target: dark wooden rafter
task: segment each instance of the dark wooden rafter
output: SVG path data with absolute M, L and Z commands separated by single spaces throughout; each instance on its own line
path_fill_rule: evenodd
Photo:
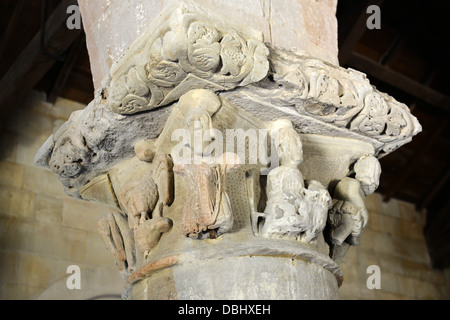
M 353 17 L 349 17 L 345 20 L 353 24 L 349 31 L 343 26 L 342 26 L 346 33 L 347 33 L 345 37 L 341 42 L 341 44 L 339 47 L 339 59 L 340 65 L 345 65 L 350 57 L 351 54 L 354 47 L 358 41 L 362 36 L 367 29 L 366 25 L 368 16 L 366 11 L 369 5 L 376 5 L 381 6 L 384 0 L 368 0 L 356 3 L 358 12 L 356 22 Z M 344 37 L 341 33 L 339 37 Z
M 442 269 L 447 267 L 450 263 L 450 243 L 448 240 L 450 236 L 450 221 L 449 217 L 450 207 L 450 198 L 447 198 L 442 205 L 439 210 L 427 214 L 427 223 L 424 231 L 425 239 L 426 237 L 432 264 L 434 268 Z
M 8 25 L 2 36 L 0 43 L 0 56 L 4 56 L 4 53 L 7 48 L 8 43 L 12 37 L 16 36 L 15 33 L 19 24 L 23 23 L 22 19 L 24 15 L 26 4 L 26 0 L 18 0 L 15 6 L 14 12 L 10 18 Z
M 64 87 L 67 80 L 74 67 L 81 50 L 81 49 L 85 42 L 85 36 L 82 32 L 74 42 L 68 51 L 67 55 L 57 77 L 48 93 L 47 97 L 47 101 L 53 104 L 55 103 L 61 92 Z
M 434 146 L 436 142 L 445 130 L 449 122 L 449 118 L 445 118 L 440 124 L 438 129 L 433 133 L 431 138 L 424 141 L 415 151 L 407 165 L 403 167 L 399 176 L 394 185 L 390 187 L 383 197 L 385 201 L 389 201 L 397 192 L 404 184 L 417 166 L 422 156 L 428 153 L 430 149 Z
M 426 86 L 426 87 L 430 87 L 438 74 L 441 70 L 444 63 L 448 57 L 450 53 L 450 36 L 447 35 L 447 41 L 443 41 L 441 45 L 441 49 L 437 50 L 434 55 L 433 59 L 432 59 L 430 68 L 429 68 L 427 73 L 424 77 L 422 84 Z M 419 103 L 419 99 L 417 97 L 410 106 L 411 112 L 415 109 Z
M 42 0 L 31 1 L 23 0 L 17 0 L 14 6 L 14 9 L 7 19 L 7 23 L 5 28 L 2 32 L 0 39 L 0 57 L 2 58 L 2 62 L 0 65 L 0 75 L 4 75 L 14 60 L 27 45 L 39 28 L 40 22 L 39 15 L 36 16 L 33 12 L 41 6 Z
M 417 207 L 416 205 L 418 211 L 420 211 L 426 208 L 431 201 L 433 201 L 437 195 L 447 182 L 449 180 L 450 176 L 450 165 L 446 165 L 448 166 L 441 172 L 436 180 L 432 182 L 428 189 L 427 187 L 426 189 L 427 191 L 420 201 L 418 202 Z
M 21 100 L 39 81 L 53 65 L 57 61 L 51 56 L 60 56 L 66 51 L 82 31 L 77 29 L 69 30 L 66 26 L 66 21 L 68 17 L 66 12 L 69 5 L 77 5 L 77 0 L 62 0 L 46 21 L 45 36 L 45 43 L 46 53 L 42 52 L 41 39 L 41 29 L 35 36 L 0 81 L 0 118 L 3 122 L 13 107 L 18 104 Z
M 350 57 L 349 64 L 351 67 L 366 73 L 396 88 L 401 90 L 422 101 L 446 111 L 450 111 L 450 97 L 447 96 L 427 86 L 404 75 L 396 71 L 390 69 L 360 54 L 353 52 Z
M 416 0 L 412 10 L 409 14 L 408 18 L 404 22 L 400 30 L 399 30 L 391 43 L 388 48 L 379 59 L 379 63 L 385 66 L 389 66 L 395 59 L 407 40 L 407 38 L 411 33 L 413 29 L 413 26 L 421 12 L 424 0 Z

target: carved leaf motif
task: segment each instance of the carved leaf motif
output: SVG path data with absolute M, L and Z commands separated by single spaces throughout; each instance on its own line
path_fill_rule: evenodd
M 151 95 L 150 90 L 143 80 L 139 76 L 136 68 L 131 68 L 126 75 L 121 77 L 113 84 L 110 103 L 111 108 L 120 112 L 121 113 L 130 113 L 137 112 L 143 109 L 149 103 L 145 97 Z
M 372 136 L 380 135 L 384 130 L 386 125 L 386 122 L 384 118 L 375 118 L 365 117 L 363 121 L 361 123 L 359 127 L 360 130 L 365 133 Z
M 113 101 L 120 101 L 127 95 L 128 91 L 126 84 L 126 76 L 121 76 L 116 82 L 112 88 L 111 92 L 111 96 L 110 96 Z
M 220 64 L 220 43 L 214 43 L 207 45 L 203 46 L 195 45 L 190 48 L 188 56 L 190 63 L 194 65 L 197 68 L 202 71 L 208 72 L 209 71 L 214 72 Z
M 145 83 L 139 76 L 137 72 L 136 68 L 131 68 L 133 69 L 130 69 L 127 75 L 126 81 L 126 85 L 128 90 L 128 93 L 134 95 L 139 96 L 143 96 L 149 94 L 149 90 Z
M 364 98 L 365 106 L 362 112 L 356 117 L 351 126 L 351 130 L 356 131 L 360 131 L 365 134 L 372 136 L 376 136 L 382 134 L 386 127 L 387 120 L 388 106 L 386 102 L 380 95 L 375 92 L 371 92 Z
M 337 108 L 335 106 L 326 104 L 318 103 L 313 103 L 305 106 L 305 110 L 310 113 L 310 114 L 315 115 L 322 117 L 326 117 L 327 116 L 332 115 L 336 112 Z
M 407 125 L 407 123 L 403 116 L 403 115 L 401 111 L 396 109 L 392 109 L 388 117 L 386 132 L 387 135 L 392 136 L 400 136 L 403 128 Z
M 373 93 L 368 94 L 365 99 L 365 103 L 366 109 L 368 112 L 369 116 L 374 117 L 381 117 L 387 115 L 388 111 L 388 107 L 386 103 L 378 93 L 377 95 L 374 91 Z
M 233 76 L 239 75 L 241 68 L 245 63 L 247 59 L 242 49 L 242 43 L 234 37 L 229 34 L 222 39 L 221 44 L 221 54 L 222 62 L 223 66 L 220 72 L 225 75 L 230 74 Z
M 119 65 L 115 65 L 110 86 L 109 105 L 112 111 L 121 114 L 131 114 L 160 107 L 176 100 L 188 90 L 196 88 L 209 88 L 214 91 L 232 89 L 238 86 L 244 86 L 261 80 L 266 76 L 269 69 L 269 63 L 268 59 L 269 51 L 262 41 L 244 38 L 231 28 L 223 27 L 219 28 L 215 22 L 204 21 L 204 17 L 182 13 L 178 14 L 166 22 L 155 37 L 149 37 L 150 41 L 146 43 L 144 39 L 137 39 L 138 43 L 142 46 L 142 50 L 125 55 L 122 60 L 132 63 L 131 70 Z M 129 73 L 124 75 L 121 70 Z M 147 100 L 146 106 L 143 99 Z M 139 100 L 136 96 L 143 98 Z M 134 54 L 135 58 L 130 57 Z
M 176 63 L 168 61 L 160 61 L 156 66 L 152 68 L 148 68 L 149 74 L 156 79 L 167 82 L 167 86 L 171 87 L 170 86 L 179 84 L 187 75 Z
M 144 110 L 147 106 L 148 102 L 145 98 L 138 96 L 130 94 L 125 97 L 122 101 L 122 102 L 118 108 L 122 114 L 123 113 L 128 114 L 138 112 Z
M 300 92 L 301 97 L 306 98 L 308 87 L 308 83 L 303 72 L 297 65 L 291 68 L 293 69 L 289 69 L 284 77 L 277 74 L 274 75 L 274 78 L 277 78 L 278 82 L 282 83 L 287 89 L 294 89 Z
M 249 72 L 245 79 L 241 82 L 240 86 L 245 86 L 251 83 L 258 82 L 266 76 L 269 69 L 269 62 L 267 58 L 269 56 L 269 52 L 268 48 L 261 43 L 252 39 L 250 39 L 247 44 L 249 51 L 248 55 L 247 60 L 252 60 L 252 68 Z
M 173 61 L 173 62 L 177 61 L 179 56 L 180 56 L 181 52 L 185 51 L 185 49 L 182 44 L 182 43 L 183 42 L 178 39 L 173 31 L 168 31 L 164 36 L 161 50 L 162 56 L 163 59 L 166 60 Z
M 340 94 L 340 104 L 344 106 L 354 106 L 357 107 L 352 109 L 358 109 L 359 111 L 357 99 L 357 94 L 352 83 L 345 81 L 343 85 L 341 85 L 342 94 Z
M 324 72 L 314 70 L 311 79 L 311 84 L 310 95 L 315 98 L 319 99 L 324 102 L 336 105 L 340 105 L 339 92 L 339 82 L 332 77 L 328 75 L 323 73 Z
M 188 38 L 192 44 L 197 43 L 204 45 L 209 45 L 215 43 L 219 41 L 221 37 L 219 31 L 215 28 L 201 21 L 197 21 L 192 23 L 189 28 L 187 34 Z

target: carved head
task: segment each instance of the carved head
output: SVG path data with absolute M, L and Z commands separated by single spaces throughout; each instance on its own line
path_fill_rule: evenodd
M 197 155 L 202 155 L 207 145 L 207 141 L 210 141 L 214 139 L 214 132 L 210 115 L 207 111 L 200 107 L 196 107 L 188 111 L 186 115 L 184 125 L 186 130 L 188 130 L 190 134 L 191 140 L 190 146 Z
M 64 184 L 66 179 L 75 179 L 83 172 L 85 163 L 87 159 L 89 151 L 86 145 L 86 141 L 82 134 L 67 122 L 62 125 L 54 135 L 53 138 L 54 143 L 52 152 L 49 154 L 48 163 L 50 170 L 59 176 Z
M 51 157 L 49 162 L 49 166 L 52 171 L 58 175 L 63 178 L 75 178 L 79 176 L 83 169 L 83 163 L 85 160 L 85 156 L 82 151 L 74 140 L 67 138 L 69 139 L 64 139 L 62 143 L 58 147 L 54 149 L 53 155 Z
M 188 92 L 181 97 L 178 104 L 179 110 L 185 115 L 184 124 L 184 128 L 190 132 L 191 142 L 189 146 L 197 155 L 204 155 L 203 152 L 205 149 L 207 141 L 211 141 L 215 139 L 214 129 L 212 122 L 212 116 L 218 111 L 221 106 L 221 102 L 218 96 L 214 92 L 204 89 L 196 89 Z
M 189 91 L 179 98 L 178 107 L 182 113 L 186 115 L 188 111 L 198 106 L 208 112 L 211 117 L 218 111 L 221 106 L 221 101 L 217 95 L 213 92 L 205 89 L 195 89 Z
M 280 164 L 284 166 L 293 166 L 298 167 L 303 161 L 303 155 L 302 144 L 300 136 L 293 126 L 291 121 L 283 119 L 275 120 L 271 125 L 270 130 L 272 138 L 272 141 L 277 149 L 277 153 L 280 160 Z
M 366 196 L 373 193 L 377 189 L 379 184 L 379 180 L 381 173 L 381 167 L 379 162 L 377 158 L 373 156 L 366 156 L 359 159 L 356 163 L 354 167 L 355 174 L 355 178 L 360 181 L 361 185 L 363 191 Z

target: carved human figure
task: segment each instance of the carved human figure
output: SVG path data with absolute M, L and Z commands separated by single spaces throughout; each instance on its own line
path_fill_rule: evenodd
M 182 231 L 184 235 L 197 239 L 214 238 L 229 231 L 233 225 L 233 216 L 230 201 L 226 189 L 226 175 L 237 166 L 238 161 L 234 154 L 224 154 L 218 150 L 214 154 L 206 146 L 203 139 L 198 139 L 194 137 L 204 137 L 206 132 L 211 140 L 215 139 L 211 116 L 220 105 L 220 100 L 214 93 L 204 90 L 200 91 L 196 90 L 180 100 L 179 108 L 187 111 L 185 116 L 184 127 L 190 134 L 191 140 L 185 147 L 193 157 L 175 164 L 174 171 L 187 179 L 188 195 L 182 214 Z M 206 101 L 206 106 L 198 102 L 205 102 L 205 98 L 213 101 Z M 196 140 L 201 145 L 194 145 Z M 231 164 L 225 161 L 232 159 Z M 214 105 L 213 109 L 207 107 Z
M 136 250 L 133 232 L 129 227 L 126 215 L 118 212 L 114 212 L 108 214 L 97 221 L 97 231 L 104 242 L 107 248 L 113 256 L 117 266 L 121 275 L 125 278 L 135 270 L 136 264 Z
M 113 169 L 106 175 L 108 184 L 95 183 L 84 189 L 92 189 L 89 193 L 90 200 L 116 199 L 118 208 L 124 212 L 109 214 L 97 221 L 97 229 L 108 249 L 112 253 L 123 276 L 129 275 L 134 270 L 138 254 L 145 253 L 152 249 L 159 241 L 162 234 L 169 231 L 172 226 L 172 221 L 162 216 L 163 208 L 170 205 L 173 201 L 173 164 L 170 156 L 163 153 L 155 153 L 153 141 L 149 140 L 139 141 L 135 146 L 136 157 L 120 164 Z M 83 197 L 87 192 L 82 192 Z
M 280 161 L 280 166 L 271 171 L 267 177 L 267 183 L 266 192 L 268 200 L 264 213 L 265 217 L 264 224 L 261 229 L 261 234 L 266 237 L 271 236 L 284 236 L 297 238 L 307 242 L 314 240 L 324 228 L 326 223 L 327 213 L 331 203 L 331 199 L 326 189 L 318 181 L 304 181 L 303 176 L 298 167 L 303 160 L 302 142 L 299 135 L 295 130 L 291 122 L 287 120 L 276 120 L 271 127 L 271 134 L 277 131 L 279 136 L 279 142 L 277 145 L 277 150 Z
M 135 150 L 138 157 L 142 162 L 149 162 L 153 165 L 150 171 L 146 165 L 145 170 L 135 169 L 138 173 L 117 191 L 119 201 L 124 208 L 128 216 L 128 221 L 130 229 L 134 231 L 136 246 L 141 253 L 149 250 L 157 244 L 162 233 L 168 232 L 171 228 L 172 224 L 171 220 L 162 216 L 163 208 L 170 205 L 173 201 L 173 164 L 170 156 L 163 153 L 154 153 L 152 149 L 153 145 L 148 141 L 142 141 L 135 146 Z
M 330 212 L 328 220 L 329 227 L 330 255 L 335 261 L 341 261 L 351 245 L 358 245 L 360 240 L 361 233 L 365 228 L 369 220 L 368 212 L 365 206 L 365 197 L 373 192 L 377 189 L 381 172 L 381 168 L 377 158 L 370 156 L 366 156 L 359 159 L 354 166 L 355 178 L 345 177 L 336 185 L 333 195 L 333 206 Z
M 86 174 L 86 163 L 93 161 L 93 153 L 87 145 L 85 137 L 75 128 L 67 122 L 62 125 L 52 137 L 53 142 L 50 148 L 47 152 L 48 156 L 46 160 L 49 169 L 58 176 L 65 188 L 66 193 L 74 196 L 78 196 L 77 191 L 79 180 L 83 180 Z M 77 118 L 80 112 L 78 111 L 71 114 L 71 119 Z

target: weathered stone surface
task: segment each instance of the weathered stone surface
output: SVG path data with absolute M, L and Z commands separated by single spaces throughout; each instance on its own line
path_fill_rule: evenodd
M 330 57 L 317 56 L 314 51 L 333 42 L 327 35 L 327 18 L 311 23 L 311 18 L 319 7 L 331 13 L 335 1 L 298 1 L 291 7 L 305 14 L 294 20 L 284 13 L 289 8 L 269 1 L 240 3 L 240 7 L 262 17 L 255 20 L 256 27 L 267 19 L 271 43 L 265 42 L 265 28 L 262 33 L 232 18 L 225 20 L 221 17 L 224 13 L 210 10 L 211 2 L 185 0 L 168 5 L 113 64 L 95 99 L 86 109 L 76 112 L 44 145 L 35 159 L 36 164 L 47 165 L 59 177 L 69 194 L 110 204 L 116 210 L 97 221 L 98 230 L 127 284 L 124 297 L 147 297 L 272 299 L 287 291 L 285 299 L 309 298 L 330 299 L 337 297 L 337 288 L 342 282 L 342 273 L 338 264 L 350 245 L 356 245 L 369 217 L 363 198 L 377 188 L 380 171 L 378 159 L 410 141 L 422 128 L 406 106 L 371 86 L 364 74 L 329 63 Z M 384 238 L 381 249 L 389 246 L 408 251 L 397 239 Z M 305 42 L 306 51 L 284 48 L 292 40 Z M 160 288 L 163 280 L 171 286 L 158 293 L 149 293 L 149 288 Z M 290 32 L 299 26 L 302 32 L 291 36 Z M 308 40 L 320 34 L 313 46 Z M 209 283 L 215 291 L 198 283 Z M 255 273 L 255 262 L 262 273 Z M 244 287 L 245 282 L 253 285 L 250 289 Z
M 412 116 L 407 106 L 401 103 L 384 93 L 380 92 L 370 84 L 365 75 L 352 69 L 346 69 L 306 55 L 267 44 L 270 50 L 271 73 L 263 81 L 220 94 L 224 97 L 264 121 L 272 120 L 278 118 L 286 118 L 292 121 L 298 132 L 350 138 L 370 143 L 374 146 L 376 156 L 382 156 L 391 152 L 408 142 L 421 131 L 421 127 L 416 118 Z
M 291 120 L 299 133 L 315 134 L 353 139 L 372 144 L 375 150 L 375 155 L 380 157 L 392 151 L 411 140 L 421 129 L 417 119 L 410 114 L 407 107 L 373 88 L 363 74 L 331 65 L 317 59 L 303 56 L 281 49 L 272 47 L 270 60 L 275 69 L 260 82 L 238 89 L 231 90 L 221 93 L 223 97 L 264 121 L 285 118 Z M 157 109 L 153 112 L 139 113 L 129 117 L 119 115 L 111 111 L 110 100 L 99 95 L 85 110 L 74 113 L 67 123 L 60 128 L 53 138 L 54 145 L 49 141 L 41 148 L 35 160 L 37 164 L 48 162 L 54 172 L 58 174 L 67 189 L 76 193 L 78 188 L 94 177 L 96 172 L 104 171 L 133 154 L 133 144 L 139 140 L 156 138 L 161 132 L 172 106 Z M 185 89 L 175 93 L 181 96 Z M 66 153 L 72 155 L 68 158 L 62 155 Z M 119 68 L 126 69 L 125 65 Z
M 145 280 L 133 289 L 130 295 L 130 299 L 140 299 L 144 300 L 153 299 L 208 300 L 331 300 L 338 299 L 336 279 L 329 271 L 317 265 L 309 263 L 303 260 L 278 257 L 256 257 L 236 257 L 224 259 L 213 259 L 180 266 L 176 266 L 169 270 L 164 270 Z M 160 287 L 160 290 L 153 290 Z
M 148 138 L 156 138 L 162 129 L 161 125 L 168 117 L 168 109 L 161 109 L 156 113 L 142 113 L 132 118 L 113 113 L 101 100 L 100 96 L 83 110 L 74 112 L 69 119 L 43 146 L 38 152 L 34 162 L 38 165 L 50 165 L 52 170 L 60 176 L 62 182 L 68 193 L 78 195 L 78 189 L 96 176 L 98 172 L 105 171 L 122 160 L 134 155 L 133 146 L 135 142 Z

